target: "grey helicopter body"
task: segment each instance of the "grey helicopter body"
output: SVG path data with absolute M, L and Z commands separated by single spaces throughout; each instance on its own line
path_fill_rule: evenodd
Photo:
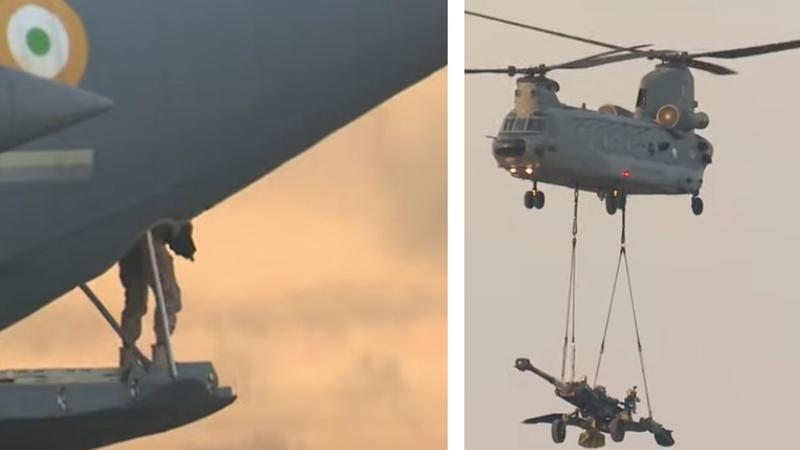
M 607 200 L 607 209 L 612 213 L 620 204 L 613 201 L 622 195 L 699 195 L 705 169 L 712 161 L 713 149 L 708 140 L 694 133 L 694 128 L 704 128 L 708 123 L 707 115 L 694 112 L 693 77 L 687 69 L 665 65 L 648 74 L 643 80 L 636 113 L 614 105 L 606 105 L 595 111 L 564 105 L 557 98 L 558 83 L 542 76 L 524 77 L 517 81 L 514 109 L 507 115 L 493 145 L 493 154 L 498 164 L 517 178 L 595 192 Z M 666 125 L 659 122 L 659 110 L 663 116 L 671 109 L 678 111 L 678 120 Z M 662 95 L 665 86 L 682 95 L 679 99 Z M 535 190 L 528 194 L 526 204 L 531 205 L 539 191 Z
M 647 45 L 627 47 L 602 42 L 467 11 L 469 15 L 604 47 L 609 51 L 561 64 L 519 68 L 512 66 L 501 69 L 466 69 L 467 74 L 492 73 L 517 76 L 514 107 L 503 121 L 497 136 L 493 137 L 492 152 L 497 163 L 514 177 L 532 182 L 534 187 L 524 194 L 525 207 L 540 209 L 544 206 L 544 194 L 538 187 L 539 182 L 597 193 L 604 200 L 609 215 L 625 207 L 627 195 L 691 195 L 691 209 L 697 216 L 703 212 L 703 203 L 700 196 L 705 170 L 713 161 L 713 145 L 696 132 L 710 125 L 709 115 L 696 109 L 693 68 L 721 75 L 736 74 L 733 70 L 697 58 L 738 58 L 800 48 L 800 40 L 727 50 L 698 53 L 644 49 Z M 558 98 L 559 84 L 545 75 L 555 69 L 582 69 L 639 58 L 656 59 L 662 62 L 642 78 L 634 112 L 616 105 L 604 105 L 595 111 L 562 104 Z

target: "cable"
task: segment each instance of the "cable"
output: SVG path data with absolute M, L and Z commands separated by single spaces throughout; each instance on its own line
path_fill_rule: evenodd
M 646 399 L 649 417 L 653 417 L 652 409 L 650 399 L 643 355 L 643 349 L 641 341 L 635 305 L 632 289 L 627 253 L 623 253 L 625 261 L 625 266 L 629 292 L 631 306 L 635 328 L 638 352 L 645 391 L 645 395 Z
M 624 252 L 624 247 L 620 253 L 613 284 L 612 291 L 604 327 L 604 330 L 599 351 L 595 374 L 594 376 L 593 385 L 596 386 L 598 380 L 600 368 L 605 349 L 605 344 L 614 302 L 621 265 Z
M 653 416 L 647 380 L 641 340 L 632 287 L 629 265 L 626 248 L 626 208 L 622 208 L 622 222 L 620 244 L 620 251 L 608 310 L 599 352 L 593 385 L 597 385 L 602 358 L 605 350 L 605 344 L 616 292 L 620 270 L 623 260 L 625 267 L 625 272 L 633 318 L 635 329 L 636 340 L 646 399 L 649 417 L 652 418 Z
M 570 340 L 570 330 L 571 332 L 571 343 L 570 347 L 571 361 L 571 381 L 574 381 L 575 377 L 576 346 L 575 331 L 575 297 L 576 291 L 575 287 L 576 283 L 576 251 L 578 228 L 578 205 L 579 191 L 577 185 L 574 194 L 574 210 L 572 232 L 572 246 L 570 270 L 569 283 L 565 324 L 565 331 L 562 352 L 562 357 L 561 380 L 565 381 L 565 375 L 568 344 Z

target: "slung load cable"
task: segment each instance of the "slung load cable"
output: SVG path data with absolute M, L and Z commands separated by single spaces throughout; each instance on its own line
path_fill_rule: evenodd
M 622 219 L 620 251 L 610 300 L 605 323 L 603 335 L 601 342 L 593 384 L 596 386 L 598 380 L 600 367 L 605 350 L 605 344 L 614 302 L 618 281 L 621 266 L 624 261 L 627 284 L 635 329 L 636 341 L 645 392 L 645 396 L 648 410 L 649 418 L 653 417 L 643 355 L 643 351 L 637 317 L 629 267 L 629 263 L 626 250 L 626 208 L 622 208 Z
M 574 210 L 572 232 L 572 246 L 571 261 L 565 325 L 565 330 L 562 353 L 561 381 L 565 381 L 565 375 L 568 345 L 570 341 L 570 330 L 571 332 L 571 345 L 569 345 L 571 356 L 571 381 L 574 381 L 575 377 L 576 346 L 575 333 L 575 297 L 576 291 L 575 287 L 576 283 L 576 251 L 578 228 L 578 203 L 579 191 L 576 185 L 574 196 Z

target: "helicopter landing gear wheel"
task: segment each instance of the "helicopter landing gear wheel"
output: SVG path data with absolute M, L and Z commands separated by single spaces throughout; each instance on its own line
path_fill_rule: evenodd
M 563 443 L 566 437 L 566 424 L 563 418 L 558 418 L 552 422 L 551 429 L 551 434 L 552 440 L 556 443 Z
M 535 201 L 534 205 L 536 209 L 541 209 L 544 207 L 545 203 L 545 196 L 543 191 L 536 190 L 534 197 Z
M 533 191 L 526 191 L 524 197 L 524 204 L 527 209 L 533 209 L 535 206 L 536 198 L 535 200 L 535 195 Z
M 606 196 L 605 203 L 606 210 L 609 215 L 614 215 L 617 211 L 617 207 L 615 199 L 614 199 L 610 196 Z
M 623 427 L 619 417 L 615 417 L 609 424 L 609 433 L 611 437 L 614 442 L 623 442 L 625 435 L 625 431 Z
M 532 208 L 541 209 L 544 207 L 545 201 L 545 196 L 543 192 L 538 190 L 533 190 L 531 191 L 527 191 L 524 196 L 524 204 L 527 209 L 534 209 Z
M 691 206 L 693 214 L 698 216 L 702 214 L 704 207 L 703 202 L 701 198 L 697 196 L 693 196 L 691 202 Z
M 609 194 L 605 196 L 605 203 L 607 214 L 614 215 L 618 209 L 624 209 L 626 204 L 626 196 L 622 192 L 618 190 L 614 190 Z

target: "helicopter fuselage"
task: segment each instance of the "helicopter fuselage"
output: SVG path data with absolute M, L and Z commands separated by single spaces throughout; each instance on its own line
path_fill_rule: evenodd
M 605 194 L 618 189 L 628 195 L 656 195 L 698 194 L 701 187 L 705 167 L 712 161 L 713 149 L 709 142 L 695 133 L 665 128 L 655 122 L 640 118 L 557 105 L 539 110 L 534 114 L 522 116 L 513 111 L 507 116 L 498 135 L 494 140 L 493 153 L 498 165 L 517 178 L 557 185 Z

